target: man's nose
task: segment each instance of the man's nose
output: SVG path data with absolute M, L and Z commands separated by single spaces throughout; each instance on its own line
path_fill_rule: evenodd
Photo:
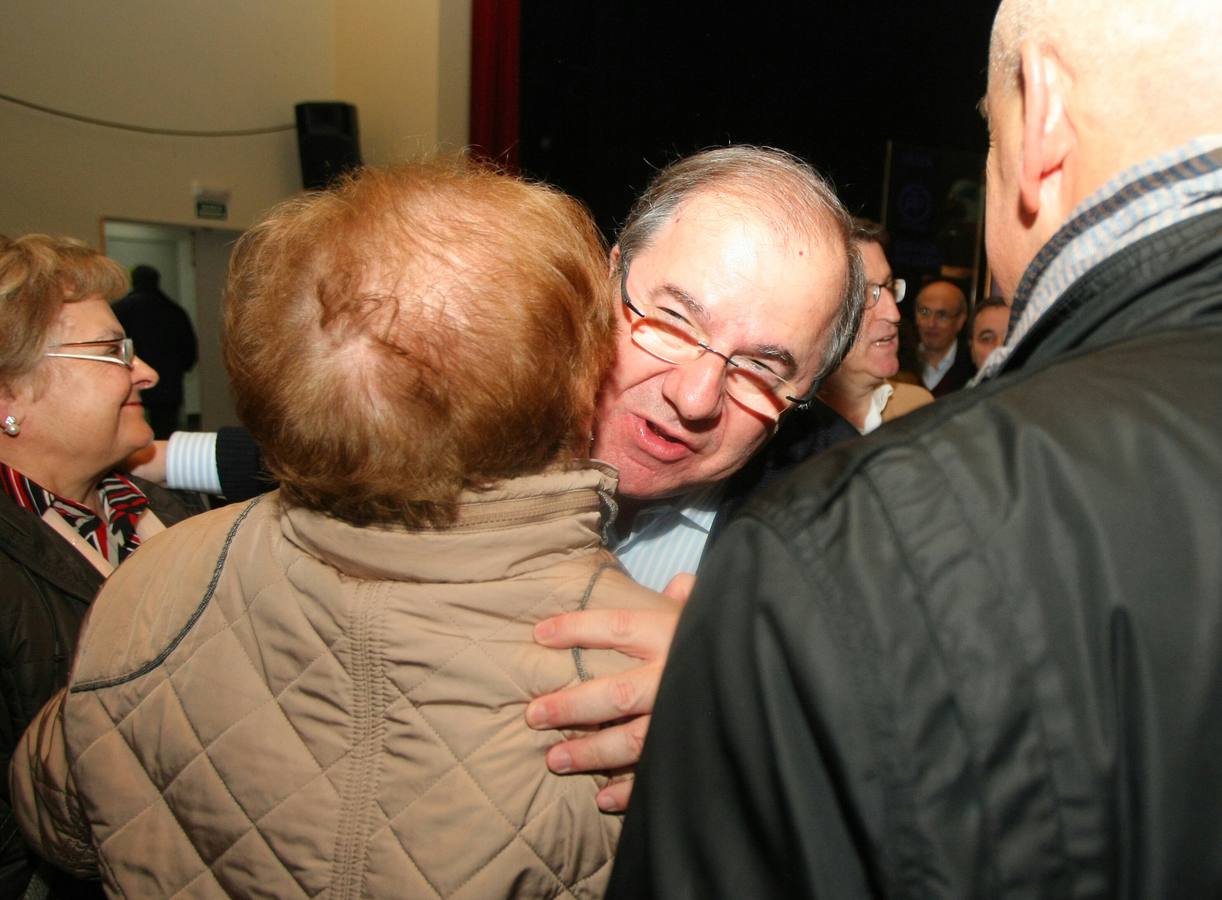
M 877 303 L 877 315 L 884 320 L 895 325 L 899 322 L 901 317 L 898 304 L 890 290 L 883 290 Z
M 684 364 L 675 364 L 663 382 L 663 395 L 675 408 L 682 419 L 691 422 L 715 418 L 721 411 L 724 400 L 725 361 L 714 353 L 706 353 L 697 359 Z

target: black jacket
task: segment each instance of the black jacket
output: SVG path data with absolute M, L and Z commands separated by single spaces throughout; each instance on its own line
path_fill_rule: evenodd
M 794 408 L 782 418 L 777 432 L 751 460 L 728 480 L 716 517 L 710 529 L 709 546 L 746 501 L 756 491 L 780 477 L 801 463 L 838 445 L 861 438 L 861 434 L 854 425 L 822 401 L 815 399 L 806 409 Z
M 1222 213 L 1210 213 L 1161 231 L 1105 260 L 1076 282 L 1021 344 L 1000 378 L 944 399 L 805 465 L 750 500 L 705 558 L 669 658 L 608 896 L 614 898 L 915 897 L 1222 897 L 1222 461 Z
M 8 768 L 15 745 L 29 722 L 56 690 L 66 683 L 81 622 L 104 579 L 97 569 L 47 524 L 0 492 L 0 767 L 0 897 L 19 896 L 32 872 L 23 840 L 13 816 L 9 801 Z M 150 508 L 167 527 L 206 508 L 197 495 L 169 491 L 135 478 L 150 500 Z
M 185 310 L 164 293 L 155 288 L 131 292 L 114 304 L 113 309 L 127 336 L 133 339 L 135 352 L 159 373 L 157 384 L 140 392 L 145 406 L 178 408 L 183 403 L 183 375 L 196 365 L 198 353 L 197 339 L 190 319 Z
M 971 357 L 970 348 L 965 340 L 958 340 L 956 347 L 956 356 L 954 361 L 930 392 L 935 398 L 940 398 L 948 394 L 964 388 L 977 372 Z

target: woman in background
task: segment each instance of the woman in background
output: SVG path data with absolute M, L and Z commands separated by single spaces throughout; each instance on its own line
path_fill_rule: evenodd
M 176 494 L 115 472 L 115 466 L 153 440 L 140 403 L 140 391 L 156 383 L 158 374 L 139 359 L 112 312 L 108 301 L 126 293 L 127 280 L 120 266 L 77 240 L 33 234 L 11 240 L 0 235 L 0 764 L 6 774 L 15 743 L 34 714 L 66 681 L 82 618 L 108 574 L 149 536 L 203 508 L 196 497 Z M 13 819 L 6 776 L 0 786 L 0 896 L 20 896 L 34 868 Z

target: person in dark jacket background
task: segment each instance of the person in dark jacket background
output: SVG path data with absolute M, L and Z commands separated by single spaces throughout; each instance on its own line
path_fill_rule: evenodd
M 1222 17 L 1204 0 L 1002 0 L 994 27 L 989 66 L 988 248 L 991 267 L 1015 310 L 1010 337 L 984 368 L 984 381 L 801 467 L 751 500 L 710 551 L 670 651 L 609 893 L 609 897 L 1222 897 L 1222 714 L 1222 401 L 1222 56 Z
M 138 351 L 159 374 L 159 383 L 144 391 L 143 400 L 148 419 L 157 439 L 167 439 L 177 427 L 184 398 L 183 382 L 185 374 L 196 365 L 198 353 L 197 339 L 189 317 L 182 307 L 159 289 L 160 275 L 157 269 L 148 265 L 136 265 L 131 272 L 132 291 L 114 304 L 114 312 Z

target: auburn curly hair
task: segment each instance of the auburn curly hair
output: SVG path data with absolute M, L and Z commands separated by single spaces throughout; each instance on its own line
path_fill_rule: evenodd
M 239 415 L 261 445 L 286 501 L 357 524 L 400 523 L 413 527 L 444 526 L 455 518 L 459 493 L 587 456 L 596 390 L 614 355 L 615 331 L 605 245 L 582 204 L 549 186 L 526 182 L 460 158 L 385 168 L 364 168 L 326 192 L 303 195 L 283 203 L 241 238 L 233 254 L 226 293 L 224 351 Z

